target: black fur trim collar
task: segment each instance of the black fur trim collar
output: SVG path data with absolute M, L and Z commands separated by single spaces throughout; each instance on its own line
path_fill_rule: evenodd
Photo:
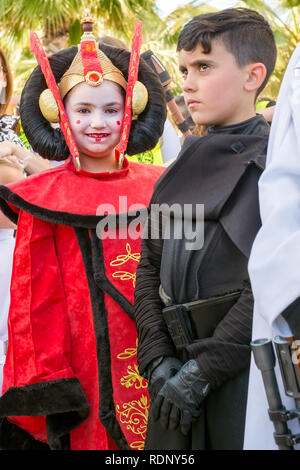
M 35 205 L 23 199 L 17 194 L 11 191 L 8 187 L 0 186 L 0 207 L 3 212 L 12 222 L 16 224 L 18 219 L 17 213 L 13 211 L 7 202 L 24 211 L 42 220 L 52 223 L 76 227 L 87 228 L 95 228 L 101 219 L 105 217 L 109 218 L 110 217 L 116 218 L 116 222 L 117 226 L 121 226 L 125 223 L 129 223 L 138 217 L 138 212 L 128 213 L 124 218 L 124 214 L 100 215 L 86 215 L 55 211 Z M 140 214 L 143 214 L 146 221 L 147 215 L 147 208 L 140 209 Z

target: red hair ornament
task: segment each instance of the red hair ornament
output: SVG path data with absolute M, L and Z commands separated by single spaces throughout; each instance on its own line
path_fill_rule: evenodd
M 75 166 L 77 170 L 80 170 L 80 165 L 79 154 L 77 146 L 73 136 L 71 130 L 68 118 L 61 98 L 59 90 L 50 65 L 49 61 L 40 41 L 36 33 L 32 32 L 30 36 L 30 42 L 31 50 L 35 55 L 43 73 L 48 87 L 51 91 L 57 104 L 59 112 L 60 122 L 61 129 L 64 136 L 72 157 L 73 157 Z
M 97 45 L 94 37 L 92 33 L 94 21 L 87 10 L 86 15 L 81 21 L 82 27 L 84 33 L 81 38 L 80 47 L 84 76 L 86 82 L 91 86 L 99 86 L 103 81 L 103 72 L 102 68 L 97 52 Z
M 140 20 L 135 27 L 134 33 L 132 41 L 132 48 L 131 52 L 129 68 L 128 73 L 128 79 L 124 113 L 121 130 L 121 137 L 120 142 L 117 148 L 116 157 L 118 162 L 119 168 L 122 168 L 124 157 L 128 142 L 131 125 L 132 117 L 132 103 L 133 93 L 134 87 L 137 81 L 138 74 L 139 64 L 140 51 L 142 42 L 142 23 Z

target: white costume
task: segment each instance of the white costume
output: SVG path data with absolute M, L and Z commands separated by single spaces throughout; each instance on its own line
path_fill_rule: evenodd
M 162 155 L 164 164 L 167 162 L 175 160 L 181 149 L 180 139 L 175 130 L 171 122 L 167 118 L 164 125 L 164 129 L 162 137 L 162 141 L 161 150 Z
M 10 286 L 14 248 L 15 244 L 14 234 L 14 230 L 10 229 L 0 229 L 0 397 L 2 393 L 3 367 L 5 361 L 6 343 L 8 339 L 7 322 L 8 313 L 10 301 Z M 13 129 L 19 120 L 19 116 L 4 115 L 0 117 L 0 142 L 10 141 L 26 149 L 26 147 L 17 135 Z
M 0 396 L 2 391 L 3 367 L 5 360 L 5 343 L 8 339 L 7 324 L 7 320 L 10 301 L 10 285 L 12 268 L 14 247 L 15 246 L 14 231 L 11 229 L 0 229 Z
M 252 339 L 273 338 L 277 335 L 292 336 L 289 327 L 280 313 L 300 296 L 300 46 L 299 44 L 291 58 L 282 83 L 271 128 L 267 159 L 267 167 L 259 182 L 259 192 L 262 226 L 254 242 L 249 263 L 249 272 L 255 301 Z M 274 428 L 268 416 L 268 406 L 261 373 L 257 368 L 252 357 L 249 386 L 244 449 L 277 449 L 273 436 Z M 293 400 L 286 397 L 283 391 L 281 376 L 277 368 L 277 379 L 281 389 L 281 395 L 284 405 L 289 409 L 296 408 Z M 300 433 L 300 426 L 296 419 L 287 423 L 292 432 Z

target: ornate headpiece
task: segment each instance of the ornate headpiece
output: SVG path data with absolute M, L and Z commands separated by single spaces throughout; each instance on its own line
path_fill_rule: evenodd
M 52 123 L 60 122 L 62 131 L 64 135 L 72 156 L 76 159 L 76 167 L 80 169 L 78 149 L 72 136 L 69 124 L 62 100 L 71 89 L 78 84 L 84 82 L 91 86 L 100 86 L 103 80 L 109 80 L 118 84 L 126 91 L 125 108 L 121 131 L 121 138 L 116 157 L 121 167 L 129 136 L 131 119 L 136 119 L 144 110 L 148 101 L 148 93 L 146 88 L 142 83 L 137 81 L 142 33 L 142 25 L 139 21 L 136 26 L 132 43 L 132 49 L 128 73 L 128 84 L 122 73 L 98 47 L 92 31 L 94 21 L 86 9 L 86 15 L 81 21 L 84 33 L 81 39 L 78 52 L 67 71 L 63 75 L 57 87 L 49 62 L 36 34 L 32 32 L 31 39 L 31 49 L 35 54 L 40 64 L 47 83 L 48 88 L 41 93 L 39 100 L 39 106 L 44 117 Z

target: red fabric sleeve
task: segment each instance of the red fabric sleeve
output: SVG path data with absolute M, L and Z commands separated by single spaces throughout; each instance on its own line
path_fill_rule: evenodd
M 47 406 L 42 405 L 43 400 L 47 401 L 47 387 L 37 385 L 38 395 L 35 387 L 26 387 L 34 384 L 47 383 L 51 382 L 52 392 L 57 385 L 65 387 L 65 383 L 57 380 L 73 378 L 74 374 L 70 365 L 71 359 L 71 346 L 66 303 L 61 273 L 56 254 L 55 239 L 55 225 L 35 218 L 29 214 L 20 211 L 17 234 L 11 288 L 11 303 L 8 322 L 9 336 L 7 358 L 4 370 L 3 396 L 13 394 L 14 390 L 24 390 L 27 395 L 26 408 L 23 416 L 18 417 L 21 411 L 20 404 L 16 402 L 16 413 L 9 417 L 10 421 L 16 424 L 34 436 L 38 440 L 47 441 L 47 435 L 44 417 L 37 414 L 48 414 Z M 50 404 L 51 413 L 59 412 L 54 402 Z M 40 400 L 40 404 L 35 403 L 38 396 Z M 32 395 L 32 404 L 30 398 L 30 391 Z

